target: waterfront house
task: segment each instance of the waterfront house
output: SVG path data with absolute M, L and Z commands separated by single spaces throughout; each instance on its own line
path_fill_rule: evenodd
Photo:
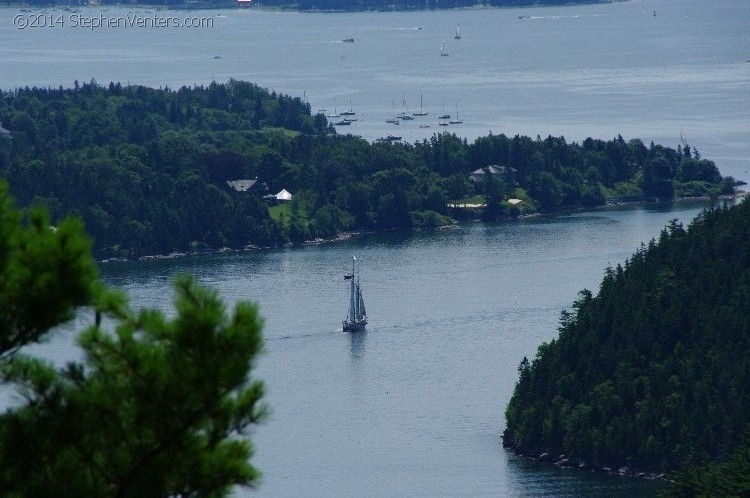
M 257 177 L 251 180 L 245 179 L 240 180 L 226 181 L 227 185 L 234 190 L 238 192 L 247 192 L 255 195 L 262 196 L 266 195 L 268 193 L 269 189 L 265 182 L 260 182 Z
M 508 186 L 516 186 L 516 176 L 517 170 L 514 168 L 506 166 L 490 165 L 479 169 L 472 172 L 469 176 L 470 181 L 477 183 L 482 183 L 490 174 L 494 178 L 500 179 Z

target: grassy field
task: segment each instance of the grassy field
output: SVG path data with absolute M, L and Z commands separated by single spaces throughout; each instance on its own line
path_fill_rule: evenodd
M 270 216 L 273 220 L 278 221 L 283 217 L 285 226 L 286 224 L 287 226 L 291 217 L 291 203 L 280 203 L 276 205 L 272 205 L 268 207 L 268 211 Z M 300 207 L 298 215 L 301 219 L 305 221 L 309 221 L 309 217 L 305 209 L 301 205 Z

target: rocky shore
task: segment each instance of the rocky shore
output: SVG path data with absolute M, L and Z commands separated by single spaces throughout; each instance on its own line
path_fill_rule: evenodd
M 661 471 L 647 470 L 620 464 L 605 463 L 594 460 L 589 460 L 579 457 L 556 453 L 547 451 L 537 452 L 527 451 L 520 446 L 517 441 L 506 433 L 502 435 L 502 444 L 505 449 L 519 456 L 535 461 L 551 464 L 561 468 L 568 468 L 586 471 L 606 473 L 616 475 L 635 477 L 654 480 L 668 480 L 666 474 Z

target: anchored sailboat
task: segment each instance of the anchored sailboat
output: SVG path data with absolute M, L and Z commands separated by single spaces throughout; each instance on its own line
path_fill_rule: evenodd
M 424 116 L 428 115 L 428 112 L 423 111 L 423 105 L 422 94 L 420 94 L 420 111 L 418 112 L 414 112 L 413 115 L 416 116 Z
M 458 40 L 462 38 L 462 37 L 460 33 L 460 25 L 457 25 L 456 29 L 456 33 L 454 37 L 454 39 Z
M 367 323 L 367 319 L 365 305 L 360 286 L 359 277 L 355 275 L 355 271 L 356 257 L 353 257 L 352 273 L 344 276 L 345 280 L 351 280 L 350 285 L 350 305 L 346 320 L 342 321 L 342 327 L 345 332 L 353 332 L 363 330 Z

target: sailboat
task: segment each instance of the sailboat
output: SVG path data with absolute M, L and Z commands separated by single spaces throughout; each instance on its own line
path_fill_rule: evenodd
M 334 113 L 326 116 L 329 118 L 339 118 L 340 116 L 336 109 L 336 105 L 335 96 L 334 99 Z
M 456 33 L 454 37 L 454 39 L 458 40 L 462 38 L 462 37 L 460 33 L 460 25 L 457 25 L 456 29 Z
M 423 109 L 423 105 L 422 94 L 420 94 L 420 111 L 418 112 L 414 112 L 413 115 L 416 116 L 424 116 L 428 115 L 428 112 L 424 112 Z
M 404 96 L 402 94 L 402 106 L 403 110 L 402 113 L 397 116 L 398 119 L 405 120 L 412 120 L 414 119 L 412 115 L 410 113 Z
M 355 275 L 356 256 L 353 256 L 352 273 L 344 275 L 345 280 L 350 280 L 350 303 L 347 318 L 342 323 L 343 331 L 348 332 L 356 332 L 364 329 L 367 323 L 367 318 L 364 300 L 362 294 L 358 275 Z
M 347 111 L 343 111 L 339 114 L 342 116 L 352 116 L 356 114 L 353 110 L 351 103 L 351 100 L 349 101 L 350 105 L 350 109 Z
M 462 124 L 463 122 L 463 121 L 459 119 L 459 117 L 457 103 L 456 104 L 456 115 L 455 119 L 451 119 L 449 122 L 449 124 Z
M 400 124 L 399 120 L 396 118 L 395 111 L 395 100 L 393 103 L 393 109 L 394 114 L 393 118 L 388 119 L 387 118 L 386 123 L 398 125 Z
M 446 56 L 450 55 L 444 50 L 444 44 L 445 43 L 441 44 L 440 53 L 441 56 Z
M 439 119 L 444 120 L 448 120 L 451 118 L 450 114 L 446 114 L 445 111 L 445 106 L 443 103 L 443 113 L 440 117 L 439 115 Z

